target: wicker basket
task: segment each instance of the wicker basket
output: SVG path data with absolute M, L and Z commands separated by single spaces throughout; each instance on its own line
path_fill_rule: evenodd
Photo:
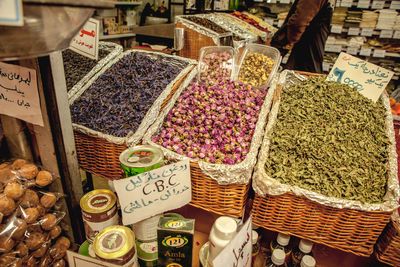
M 379 236 L 386 225 L 389 221 L 393 211 L 365 211 L 349 208 L 340 208 L 323 205 L 302 196 L 294 194 L 292 191 L 284 192 L 280 195 L 268 195 L 262 196 L 254 180 L 253 185 L 256 192 L 255 198 L 253 204 L 252 215 L 253 223 L 269 230 L 281 232 L 310 240 L 314 242 L 322 244 L 361 256 L 367 256 L 372 255 L 374 246 Z M 261 165 L 255 167 L 256 176 L 262 171 Z M 263 144 L 261 151 L 265 151 L 267 145 Z M 309 76 L 315 74 L 307 73 L 301 73 Z M 262 164 L 259 157 L 258 164 Z M 261 155 L 266 152 L 260 152 Z
M 375 254 L 378 260 L 384 263 L 394 266 L 400 266 L 400 224 L 392 220 L 386 227 L 379 239 L 376 245 L 376 250 Z
M 112 180 L 119 179 L 123 173 L 120 166 L 119 156 L 122 151 L 128 148 L 127 144 L 128 140 L 118 143 L 112 142 L 100 136 L 81 131 L 81 130 L 74 127 L 74 134 L 78 161 L 81 169 L 106 179 Z M 181 76 L 173 85 L 169 94 L 163 101 L 160 108 L 160 112 L 169 101 L 179 87 L 181 83 L 194 66 L 193 64 L 189 64 L 189 68 L 183 71 Z M 113 64 L 111 63 L 104 68 L 110 67 Z M 146 53 L 153 53 L 155 52 L 143 51 Z M 94 77 L 90 82 L 94 82 L 95 81 Z M 143 120 L 143 121 L 147 119 L 147 114 Z

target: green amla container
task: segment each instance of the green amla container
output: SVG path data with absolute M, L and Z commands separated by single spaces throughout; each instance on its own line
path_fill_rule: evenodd
M 121 167 L 125 173 L 125 177 L 129 177 L 137 175 L 163 166 L 164 160 L 164 156 L 162 151 L 156 147 L 147 145 L 141 145 L 139 146 L 132 147 L 125 150 L 121 153 L 119 158 L 121 165 Z
M 152 241 L 148 242 L 144 242 L 137 240 L 136 241 L 136 245 L 138 256 L 138 260 L 140 267 L 154 267 L 158 266 L 158 245 L 157 240 Z

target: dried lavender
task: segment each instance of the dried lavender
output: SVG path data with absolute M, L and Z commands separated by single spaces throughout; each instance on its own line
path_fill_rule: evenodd
M 89 58 L 79 54 L 69 49 L 63 50 L 62 54 L 64 65 L 65 76 L 67 87 L 67 92 L 88 73 L 89 73 L 98 62 L 109 54 L 111 51 L 99 48 L 99 53 L 98 57 L 99 57 L 98 61 Z
M 93 130 L 118 137 L 125 137 L 131 132 L 135 132 L 153 103 L 170 82 L 177 77 L 181 70 L 187 66 L 187 63 L 177 59 L 165 58 L 159 55 L 151 55 L 137 52 L 127 55 L 114 64 L 105 72 L 75 101 L 71 107 L 72 121 L 77 124 L 85 126 Z

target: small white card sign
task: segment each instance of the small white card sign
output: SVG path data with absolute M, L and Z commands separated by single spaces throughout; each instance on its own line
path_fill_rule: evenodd
M 67 256 L 68 262 L 70 267 L 120 267 L 120 265 L 116 265 L 111 263 L 102 261 L 95 258 L 90 257 L 86 256 L 67 250 Z
M 114 181 L 113 184 L 118 195 L 122 213 L 122 220 L 124 225 L 129 225 L 163 212 L 182 207 L 191 201 L 191 190 L 190 167 L 189 160 L 185 160 L 162 167 L 157 169 L 124 179 Z
M 250 267 L 252 260 L 252 240 L 251 236 L 252 232 L 251 221 L 251 216 L 232 240 L 216 257 L 213 261 L 213 266 L 223 266 L 246 267 Z
M 0 3 L 0 25 L 15 26 L 23 26 L 24 24 L 23 15 L 22 0 L 1 0 Z
M 328 81 L 337 81 L 348 85 L 358 90 L 361 94 L 375 102 L 376 102 L 394 74 L 393 72 L 385 69 L 378 66 L 342 52 L 339 56 L 327 78 Z
M 43 120 L 41 110 L 35 70 L 28 68 L 0 62 L 0 114 L 3 114 L 18 118 L 33 124 L 43 126 Z
M 95 19 L 90 18 L 76 36 L 72 40 L 69 48 L 74 51 L 84 56 L 97 60 L 98 58 L 98 54 L 99 32 L 99 21 Z

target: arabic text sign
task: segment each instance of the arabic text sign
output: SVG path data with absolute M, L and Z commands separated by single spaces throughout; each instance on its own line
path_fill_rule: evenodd
M 118 267 L 121 265 L 115 265 L 111 263 L 102 261 L 91 257 L 85 256 L 69 250 L 67 250 L 67 256 L 68 262 L 70 267 Z
M 375 102 L 378 100 L 381 94 L 393 76 L 393 72 L 345 53 L 341 52 L 339 56 L 327 78 L 328 81 L 337 81 L 348 85 L 358 90 L 361 94 Z
M 0 25 L 17 26 L 23 26 L 24 23 L 23 16 L 22 0 L 1 0 L 0 3 Z
M 95 19 L 90 18 L 87 22 L 79 32 L 72 40 L 70 44 L 70 49 L 80 54 L 96 60 L 98 59 L 98 53 L 99 31 L 99 21 Z
M 4 63 L 0 62 L 0 114 L 4 114 L 38 125 L 43 126 L 43 121 L 40 104 L 35 70 L 24 67 Z
M 223 249 L 213 261 L 213 266 L 223 266 L 246 267 L 250 267 L 252 259 L 252 240 L 251 236 L 252 232 L 251 221 L 251 216 L 247 222 L 243 225 L 241 229 L 228 245 Z
M 172 164 L 144 173 L 131 177 L 114 181 L 114 186 L 119 197 L 121 207 L 123 224 L 125 225 L 132 224 L 160 213 L 166 211 L 182 207 L 191 201 L 191 190 L 190 167 L 189 160 L 185 160 Z

